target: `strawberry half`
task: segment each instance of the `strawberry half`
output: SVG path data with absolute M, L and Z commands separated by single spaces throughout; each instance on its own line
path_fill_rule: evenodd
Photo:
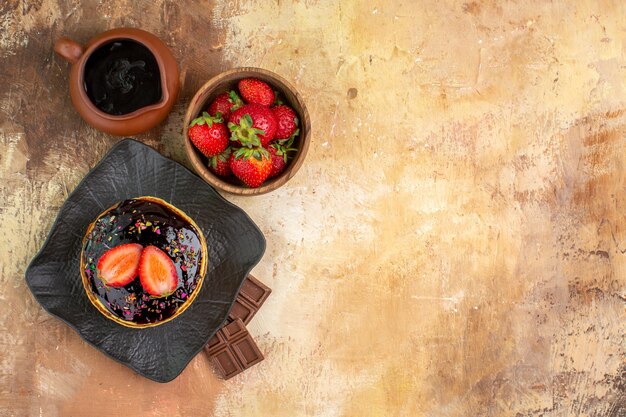
M 231 140 L 239 142 L 244 146 L 262 146 L 266 147 L 270 141 L 274 139 L 278 125 L 272 111 L 267 107 L 256 104 L 248 104 L 232 112 L 229 120 L 228 127 L 231 132 Z M 258 137 L 258 142 L 254 139 Z
M 275 97 L 274 92 L 268 84 L 256 78 L 246 78 L 248 79 L 243 79 L 238 82 L 238 87 L 241 95 L 246 102 L 250 104 L 256 104 L 264 106 L 270 106 L 274 101 Z
M 139 273 L 140 281 L 145 291 L 156 297 L 163 297 L 169 295 L 175 291 L 178 285 L 178 277 L 175 265 L 168 255 L 160 249 L 154 246 L 147 246 L 141 255 L 139 267 Z
M 229 92 L 225 92 L 217 96 L 207 109 L 208 113 L 212 116 L 217 116 L 219 112 L 224 119 L 228 119 L 231 112 L 244 105 L 243 101 L 240 98 L 234 90 Z
M 119 287 L 127 285 L 134 280 L 137 275 L 143 248 L 140 244 L 134 243 L 120 245 L 110 249 L 101 256 L 97 265 L 97 276 L 104 281 L 106 285 L 113 287 Z
M 298 124 L 298 119 L 296 114 L 293 109 L 285 105 L 278 105 L 271 108 L 277 122 L 277 130 L 275 135 L 275 139 L 287 139 L 294 134 L 297 128 Z
M 205 156 L 210 157 L 218 154 L 225 150 L 229 142 L 229 135 L 221 115 L 215 116 L 210 116 L 207 112 L 203 112 L 201 116 L 192 121 L 188 130 L 188 134 L 189 138 L 198 150 Z

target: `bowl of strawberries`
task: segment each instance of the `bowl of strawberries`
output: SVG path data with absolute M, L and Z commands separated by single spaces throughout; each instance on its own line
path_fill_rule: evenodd
M 310 119 L 302 98 L 292 85 L 282 77 L 268 70 L 247 67 L 230 70 L 217 75 L 202 86 L 192 100 L 185 117 L 184 137 L 187 154 L 196 172 L 207 182 L 216 188 L 230 193 L 242 195 L 258 195 L 277 189 L 294 176 L 304 161 L 310 139 Z

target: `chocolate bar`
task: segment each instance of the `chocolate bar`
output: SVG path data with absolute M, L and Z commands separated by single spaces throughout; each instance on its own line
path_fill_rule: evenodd
M 229 314 L 229 320 L 234 321 L 238 318 L 242 320 L 244 324 L 248 324 L 261 307 L 271 293 L 271 289 L 251 275 L 248 275 L 242 286 L 235 302 Z
M 263 356 L 240 318 L 223 326 L 209 342 L 205 348 L 209 355 L 217 371 L 222 375 L 224 379 L 228 379 L 240 373 L 263 360 Z
M 255 315 L 271 293 L 271 289 L 249 274 L 242 286 L 228 317 L 227 322 L 209 341 L 205 348 L 219 374 L 225 379 L 229 379 L 246 369 L 263 360 L 263 356 L 245 326 Z

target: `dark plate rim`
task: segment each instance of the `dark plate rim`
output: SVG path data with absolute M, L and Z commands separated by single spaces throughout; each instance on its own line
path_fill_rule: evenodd
M 155 156 L 167 161 L 177 164 L 190 174 L 196 177 L 201 178 L 189 169 L 175 160 L 166 157 L 152 147 L 132 138 L 125 138 L 113 145 L 103 156 L 96 165 L 90 169 L 65 199 L 54 221 L 48 230 L 48 234 L 44 242 L 39 250 L 31 260 L 24 274 L 26 283 L 31 293 L 38 303 L 47 313 L 63 322 L 76 332 L 84 342 L 100 351 L 113 360 L 126 366 L 134 371 L 138 374 L 155 382 L 164 383 L 170 382 L 177 378 L 187 367 L 192 359 L 196 357 L 208 342 L 219 329 L 209 334 L 203 345 L 185 362 L 183 367 L 170 378 L 158 379 L 145 374 L 130 363 L 122 360 L 110 354 L 100 346 L 86 339 L 82 333 L 76 326 L 49 310 L 48 306 L 41 302 L 36 293 L 31 286 L 29 279 L 31 269 L 48 245 L 52 235 L 50 231 L 54 230 L 60 222 L 62 210 L 65 203 L 80 188 L 90 175 L 94 171 L 102 165 L 109 155 L 122 146 L 137 144 L 154 152 Z M 257 232 L 260 238 L 261 249 L 257 258 L 252 262 L 250 267 L 246 271 L 246 277 L 262 258 L 266 250 L 267 243 L 265 237 L 260 229 L 244 210 L 227 200 L 210 185 L 203 181 L 221 200 L 229 206 L 241 212 Z M 236 300 L 233 299 L 221 322 L 225 322 Z M 239 292 L 245 280 L 242 280 L 238 288 Z M 185 317 L 184 312 L 177 319 L 182 319 Z M 140 331 L 145 329 L 134 329 L 133 330 Z

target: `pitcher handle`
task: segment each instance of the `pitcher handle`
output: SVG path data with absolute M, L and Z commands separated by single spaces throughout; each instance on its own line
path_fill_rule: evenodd
M 80 58 L 83 53 L 83 47 L 79 44 L 72 40 L 66 37 L 62 37 L 57 40 L 54 46 L 54 51 L 61 57 L 73 65 Z

